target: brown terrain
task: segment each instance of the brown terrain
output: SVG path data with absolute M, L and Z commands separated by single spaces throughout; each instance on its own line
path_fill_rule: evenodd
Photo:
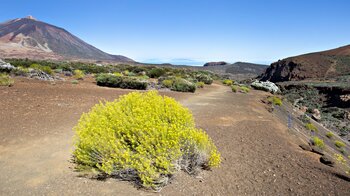
M 350 74 L 350 45 L 349 45 L 338 48 L 321 52 L 312 53 L 284 59 L 271 64 L 271 66 L 267 69 L 265 73 L 260 76 L 263 81 L 268 80 L 272 82 L 294 81 L 299 80 L 311 79 L 318 78 L 330 78 Z
M 233 94 L 229 87 L 214 84 L 194 93 L 161 92 L 163 94 L 174 97 L 193 111 L 197 126 L 207 131 L 222 154 L 222 163 L 220 168 L 202 172 L 198 177 L 192 177 L 180 172 L 176 175 L 174 180 L 161 191 L 158 195 L 350 195 L 350 182 L 343 178 L 338 177 L 341 173 L 336 169 L 319 163 L 319 155 L 301 150 L 297 145 L 301 143 L 275 115 L 268 112 L 261 100 L 268 94 L 260 91 L 253 91 L 248 94 Z M 66 82 L 59 82 L 53 83 L 21 78 L 15 78 L 16 82 L 13 87 L 0 87 L 0 171 L 1 175 L 0 186 L 0 195 L 153 195 L 157 193 L 135 188 L 132 183 L 111 179 L 102 181 L 81 177 L 74 169 L 74 165 L 71 161 L 73 137 L 74 133 L 72 129 L 83 112 L 88 112 L 90 108 L 101 100 L 113 100 L 131 90 L 124 90 L 99 87 L 94 84 L 92 79 L 87 79 L 76 85 Z

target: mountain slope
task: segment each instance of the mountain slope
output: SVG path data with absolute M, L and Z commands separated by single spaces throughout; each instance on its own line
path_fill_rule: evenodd
M 0 24 L 0 56 L 3 58 L 11 58 L 13 57 L 24 58 L 61 59 L 78 60 L 91 60 L 108 61 L 129 62 L 133 60 L 120 55 L 110 55 L 88 44 L 82 40 L 63 29 L 37 20 L 32 17 L 28 17 L 26 18 L 14 19 Z
M 273 82 L 292 81 L 308 79 L 319 78 L 330 78 L 338 76 L 346 75 L 350 74 L 350 45 L 349 45 L 338 48 L 321 52 L 311 53 L 294 57 L 287 58 L 276 62 L 271 64 L 271 66 L 261 76 L 261 80 L 268 80 Z

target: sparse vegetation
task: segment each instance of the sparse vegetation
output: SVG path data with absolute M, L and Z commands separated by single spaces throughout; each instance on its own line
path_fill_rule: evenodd
M 337 139 L 334 143 L 337 148 L 342 148 L 346 146 L 347 145 L 343 142 L 338 140 Z
M 233 85 L 231 86 L 232 92 L 236 93 L 239 89 L 240 88 L 236 85 Z
M 79 84 L 79 81 L 77 80 L 72 80 L 71 83 L 74 84 Z
M 240 92 L 245 93 L 249 93 L 250 92 L 250 88 L 247 86 L 240 86 Z
M 196 85 L 197 88 L 204 88 L 205 83 L 203 82 L 197 82 Z
M 37 70 L 43 71 L 44 72 L 50 75 L 52 75 L 54 73 L 52 69 L 50 68 L 52 67 L 47 66 L 43 66 L 39 64 L 33 64 L 29 66 L 31 67 L 30 68 Z
M 320 148 L 320 149 L 324 149 L 325 147 L 324 141 L 318 137 L 316 136 L 312 138 L 312 144 Z
M 227 86 L 229 86 L 233 85 L 234 82 L 233 81 L 229 79 L 225 79 L 225 81 L 224 79 L 222 83 Z
M 311 131 L 314 132 L 318 132 L 318 128 L 313 124 L 311 123 L 306 123 L 305 126 L 306 129 Z
M 157 189 L 167 184 L 168 180 L 177 170 L 181 169 L 190 174 L 194 174 L 201 168 L 208 169 L 220 165 L 220 155 L 212 141 L 205 132 L 195 127 L 194 121 L 192 115 L 188 109 L 182 106 L 172 98 L 159 96 L 156 91 L 151 91 L 146 93 L 130 93 L 112 102 L 101 103 L 93 107 L 89 113 L 83 115 L 75 128 L 76 134 L 74 157 L 79 167 L 84 169 L 91 168 L 106 176 L 116 176 L 125 180 L 131 180 L 144 187 L 149 188 Z
M 268 102 L 271 104 L 275 105 L 280 106 L 282 105 L 282 101 L 281 98 L 280 98 L 276 96 L 272 96 L 268 98 Z
M 334 137 L 334 133 L 330 131 L 326 133 L 326 137 L 330 138 L 330 139 Z
M 171 88 L 174 82 L 172 81 L 174 80 L 167 79 L 162 81 L 162 85 L 167 88 Z
M 14 83 L 14 81 L 8 74 L 4 73 L 0 73 L 0 86 L 7 86 L 9 87 L 13 85 Z

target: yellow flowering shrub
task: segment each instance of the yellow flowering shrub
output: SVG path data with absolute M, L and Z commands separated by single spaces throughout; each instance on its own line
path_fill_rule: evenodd
M 84 72 L 78 69 L 76 70 L 74 70 L 74 77 L 77 79 L 83 79 L 85 75 Z
M 182 169 L 190 174 L 198 168 L 202 168 L 206 169 L 220 165 L 220 155 L 212 141 L 204 131 L 196 128 L 191 112 L 186 108 L 172 98 L 161 96 L 155 91 L 150 91 L 145 93 L 133 92 L 123 96 L 112 102 L 101 103 L 94 106 L 89 113 L 83 114 L 77 126 L 74 128 L 76 133 L 74 154 L 75 160 L 78 165 L 97 169 L 100 173 L 135 181 L 147 188 L 158 188 L 164 186 L 171 175 L 178 170 Z

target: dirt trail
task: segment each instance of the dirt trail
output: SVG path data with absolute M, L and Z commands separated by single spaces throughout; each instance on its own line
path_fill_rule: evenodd
M 220 168 L 203 172 L 199 177 L 195 178 L 180 172 L 170 184 L 162 190 L 161 195 L 295 195 L 350 195 L 350 183 L 335 176 L 333 169 L 319 163 L 316 155 L 299 150 L 296 143 L 288 134 L 286 126 L 282 124 L 271 114 L 266 111 L 260 101 L 264 93 L 254 91 L 249 94 L 233 94 L 228 87 L 213 85 L 194 94 L 170 93 L 164 93 L 176 98 L 192 110 L 198 127 L 207 131 L 217 146 L 223 157 L 223 162 Z M 70 162 L 72 147 L 73 128 L 82 112 L 87 112 L 90 107 L 102 99 L 112 100 L 130 91 L 125 90 L 101 88 L 87 82 L 76 86 L 65 83 L 54 85 L 39 82 L 25 81 L 10 88 L 0 88 L 0 95 L 1 116 L 0 123 L 0 195 L 151 195 L 155 193 L 135 189 L 132 184 L 112 179 L 104 181 L 92 180 L 80 177 L 71 169 L 74 165 Z

